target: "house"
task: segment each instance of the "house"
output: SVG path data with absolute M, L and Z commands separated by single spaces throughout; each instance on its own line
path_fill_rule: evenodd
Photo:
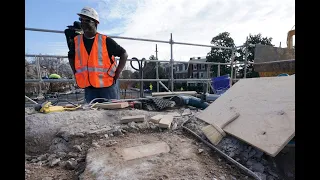
M 210 67 L 206 64 L 192 64 L 192 61 L 205 62 L 207 61 L 206 57 L 193 57 L 187 62 L 189 63 L 176 63 L 173 65 L 173 69 L 174 79 L 207 79 L 212 77 L 213 73 L 209 71 L 209 76 L 208 73 L 208 69 Z M 189 81 L 185 82 L 176 82 L 175 84 L 179 85 L 180 84 L 186 83 L 186 86 L 198 86 L 203 83 L 201 83 L 194 81 Z M 170 74 L 170 63 L 163 65 L 165 73 Z
M 189 63 L 188 73 L 189 79 L 207 79 L 211 78 L 213 74 L 210 70 L 210 66 L 206 64 L 192 64 L 192 61 L 205 62 L 207 62 L 207 59 L 204 57 L 196 57 L 198 58 L 192 57 L 194 58 L 190 58 Z M 187 86 L 200 86 L 198 85 L 203 83 L 193 81 L 187 81 Z

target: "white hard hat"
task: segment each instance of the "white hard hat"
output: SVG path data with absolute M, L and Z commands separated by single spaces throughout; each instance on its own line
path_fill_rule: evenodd
M 81 15 L 89 17 L 95 20 L 99 23 L 99 18 L 98 14 L 96 10 L 90 7 L 84 7 L 79 14 L 78 12 L 77 15 Z

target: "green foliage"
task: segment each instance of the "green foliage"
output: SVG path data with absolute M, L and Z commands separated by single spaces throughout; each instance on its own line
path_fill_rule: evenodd
M 232 50 L 227 49 L 223 49 L 211 48 L 211 50 L 207 55 L 207 60 L 208 62 L 212 62 L 229 63 L 231 60 Z M 230 47 L 234 48 L 235 47 L 234 40 L 230 37 L 230 33 L 226 32 L 223 32 L 212 38 L 211 43 L 212 45 L 217 46 Z M 230 74 L 230 66 L 221 65 L 220 68 L 220 75 Z M 213 76 L 216 77 L 217 75 L 218 70 L 218 66 L 217 65 L 213 65 L 211 69 L 213 72 Z
M 272 38 L 270 37 L 261 37 L 263 36 L 259 33 L 260 34 L 254 35 L 249 34 L 249 36 L 247 40 L 244 44 L 258 44 L 274 46 L 271 42 L 272 42 Z M 247 67 L 247 73 L 246 77 L 251 78 L 255 77 L 259 77 L 259 73 L 255 72 L 252 64 L 248 64 Z M 237 51 L 238 54 L 236 58 L 235 57 L 235 61 L 238 61 L 243 62 L 245 59 L 245 47 L 240 47 Z M 248 48 L 247 57 L 247 61 L 249 62 L 253 62 L 254 58 L 254 51 L 255 47 L 253 46 L 249 46 Z M 240 77 L 241 79 L 244 75 L 244 65 L 241 65 L 239 71 Z

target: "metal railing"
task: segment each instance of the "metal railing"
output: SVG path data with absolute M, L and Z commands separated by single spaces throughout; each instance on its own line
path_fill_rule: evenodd
M 156 75 L 156 79 L 118 79 L 121 81 L 158 81 L 156 82 L 169 81 L 171 84 L 171 91 L 174 91 L 174 82 L 178 82 L 195 81 L 204 82 L 206 81 L 210 83 L 211 79 L 174 79 L 174 75 L 173 71 L 174 67 L 174 63 L 198 64 L 207 64 L 209 69 L 212 67 L 208 65 L 218 65 L 218 76 L 220 76 L 220 65 L 231 65 L 230 81 L 230 85 L 232 85 L 233 79 L 233 69 L 235 54 L 235 48 L 219 46 L 199 44 L 181 42 L 177 42 L 173 41 L 172 33 L 171 32 L 169 41 L 158 40 L 138 38 L 127 37 L 115 36 L 108 36 L 114 38 L 131 40 L 144 41 L 154 42 L 161 43 L 166 43 L 170 44 L 170 61 L 160 60 L 140 60 L 138 61 L 156 62 L 156 71 L 158 71 L 159 63 L 170 63 L 170 79 L 159 79 L 157 72 Z M 222 49 L 231 49 L 232 53 L 231 62 L 229 63 L 207 62 L 201 62 L 195 60 L 191 62 L 181 61 L 174 61 L 173 56 L 173 44 L 186 45 L 193 46 L 208 47 Z M 43 79 L 40 77 L 40 73 L 38 73 L 39 79 L 25 79 L 25 83 L 32 82 L 75 82 L 75 79 Z M 25 28 L 25 30 L 32 31 L 44 32 L 55 33 L 64 33 L 64 31 L 52 30 L 32 28 Z M 25 57 L 50 57 L 63 58 L 67 58 L 67 56 L 49 55 L 44 55 L 26 54 Z M 40 66 L 38 62 L 37 61 L 37 66 Z M 162 82 L 160 85 L 165 86 Z M 128 59 L 128 61 L 132 61 L 132 59 Z M 38 71 L 41 67 L 37 67 Z M 167 86 L 163 88 L 168 89 Z M 209 74 L 206 75 L 209 77 Z M 246 70 L 246 65 L 245 68 Z M 158 92 L 158 87 L 157 90 Z
M 150 81 L 148 82 L 156 81 L 167 90 L 170 90 L 161 82 L 164 81 L 171 83 L 171 91 L 174 91 L 174 82 L 186 82 L 190 81 L 197 82 L 203 82 L 210 83 L 212 79 L 174 79 L 174 75 L 173 71 L 174 67 L 174 63 L 197 64 L 206 64 L 211 70 L 211 66 L 216 65 L 218 66 L 217 76 L 220 76 L 221 65 L 230 66 L 230 87 L 232 86 L 232 82 L 236 80 L 236 72 L 233 76 L 234 67 L 233 66 L 237 64 L 244 64 L 244 78 L 246 78 L 247 67 L 246 64 L 254 64 L 256 63 L 247 62 L 248 46 L 255 46 L 251 44 L 247 44 L 240 46 L 235 47 L 235 48 L 219 46 L 198 44 L 181 42 L 177 42 L 173 41 L 172 33 L 171 32 L 169 41 L 158 40 L 138 38 L 127 37 L 115 36 L 108 36 L 114 38 L 131 40 L 144 41 L 154 42 L 161 43 L 166 43 L 170 44 L 170 61 L 162 60 L 151 60 L 143 59 L 138 61 L 156 62 L 156 72 L 158 72 L 159 63 L 170 63 L 170 79 L 159 79 L 158 73 L 156 73 L 156 79 L 118 79 L 121 81 L 132 81 L 136 82 L 145 81 L 143 82 Z M 232 50 L 231 58 L 230 63 L 208 62 L 203 62 L 194 60 L 190 61 L 174 61 L 173 54 L 173 44 L 184 45 L 195 46 L 216 48 L 225 50 L 226 49 Z M 47 82 L 75 82 L 75 79 L 42 79 L 39 71 L 38 73 L 38 79 L 25 79 L 25 83 L 29 83 L 32 82 L 36 83 Z M 234 62 L 236 53 L 236 49 L 240 47 L 245 47 L 245 57 L 244 62 Z M 64 33 L 64 31 L 52 30 L 32 28 L 25 28 L 25 30 L 32 31 L 44 32 L 55 33 Z M 50 57 L 63 58 L 67 58 L 67 56 L 51 55 L 44 55 L 26 54 L 25 57 Z M 40 64 L 38 59 L 37 66 L 37 70 L 41 71 L 40 70 Z M 207 77 L 210 77 L 208 69 L 207 73 Z M 159 91 L 159 84 L 157 87 L 157 91 Z M 128 59 L 128 61 L 133 61 L 133 59 Z M 157 54 L 156 55 L 156 59 L 158 59 Z M 209 89 L 212 86 L 208 86 Z

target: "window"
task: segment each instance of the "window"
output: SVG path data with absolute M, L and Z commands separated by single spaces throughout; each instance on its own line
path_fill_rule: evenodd
M 199 78 L 203 78 L 204 77 L 204 73 L 202 72 L 199 73 Z
M 197 78 L 197 72 L 193 72 L 193 78 Z
M 201 64 L 201 70 L 205 70 L 205 64 Z
M 197 70 L 197 64 L 193 64 L 193 70 Z

